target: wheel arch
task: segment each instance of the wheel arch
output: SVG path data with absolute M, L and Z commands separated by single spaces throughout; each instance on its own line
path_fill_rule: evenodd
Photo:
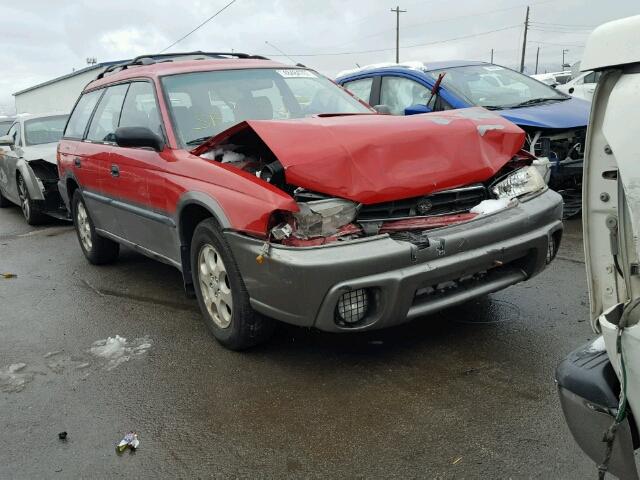
M 44 195 L 38 184 L 36 176 L 25 160 L 17 162 L 15 176 L 16 185 L 17 187 L 19 177 L 23 178 L 28 191 L 29 195 L 32 200 L 44 200 Z

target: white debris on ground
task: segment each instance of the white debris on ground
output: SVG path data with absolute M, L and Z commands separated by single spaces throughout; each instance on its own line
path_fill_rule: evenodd
M 493 213 L 504 209 L 508 207 L 511 203 L 511 199 L 504 198 L 502 199 L 490 199 L 484 200 L 477 205 L 470 209 L 470 213 L 475 213 L 481 215 L 485 215 Z
M 148 336 L 137 338 L 130 342 L 125 338 L 118 335 L 94 342 L 88 352 L 97 357 L 104 358 L 107 362 L 104 368 L 107 370 L 111 370 L 132 359 L 138 358 L 145 354 L 151 346 L 152 343 Z
M 33 378 L 33 374 L 25 372 L 23 373 L 19 373 L 26 367 L 26 363 L 15 363 L 17 364 L 12 364 L 0 371 L 0 390 L 8 393 L 19 392 L 23 390 L 27 383 L 29 383 Z

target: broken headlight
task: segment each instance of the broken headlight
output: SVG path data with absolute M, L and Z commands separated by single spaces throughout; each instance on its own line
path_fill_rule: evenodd
M 543 178 L 535 167 L 529 166 L 517 170 L 509 175 L 504 179 L 496 183 L 491 189 L 492 193 L 498 198 L 505 198 L 509 199 L 519 197 L 523 195 L 535 192 L 545 188 L 546 184 Z
M 297 203 L 301 211 L 293 214 L 296 224 L 296 230 L 295 235 L 304 238 L 329 236 L 337 233 L 338 229 L 350 223 L 356 218 L 359 208 L 359 204 L 349 201 L 341 199 L 327 199 L 315 201 Z

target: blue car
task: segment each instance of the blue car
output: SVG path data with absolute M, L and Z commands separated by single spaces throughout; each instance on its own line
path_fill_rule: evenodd
M 575 215 L 581 211 L 582 165 L 587 125 L 590 111 L 590 102 L 566 95 L 545 84 L 513 70 L 494 64 L 475 61 L 450 61 L 429 63 L 415 62 L 398 64 L 374 65 L 339 74 L 337 82 L 359 98 L 383 111 L 396 115 L 405 115 L 479 106 L 492 110 L 521 127 L 527 133 L 526 148 L 538 157 L 549 159 L 551 170 L 549 185 L 563 195 L 566 217 Z

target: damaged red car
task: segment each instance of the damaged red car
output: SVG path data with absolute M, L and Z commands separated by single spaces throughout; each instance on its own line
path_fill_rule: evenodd
M 301 66 L 293 67 L 246 54 L 197 53 L 141 57 L 107 71 L 85 88 L 72 112 L 58 150 L 61 195 L 72 213 L 81 249 L 91 264 L 115 262 L 121 244 L 180 269 L 187 292 L 194 293 L 210 331 L 226 348 L 244 349 L 267 339 L 277 321 L 333 332 L 352 332 L 393 326 L 526 280 L 543 270 L 556 254 L 562 234 L 562 203 L 560 195 L 548 189 L 530 154 L 522 151 L 524 132 L 515 125 L 481 108 L 399 117 L 380 115 L 319 73 Z

